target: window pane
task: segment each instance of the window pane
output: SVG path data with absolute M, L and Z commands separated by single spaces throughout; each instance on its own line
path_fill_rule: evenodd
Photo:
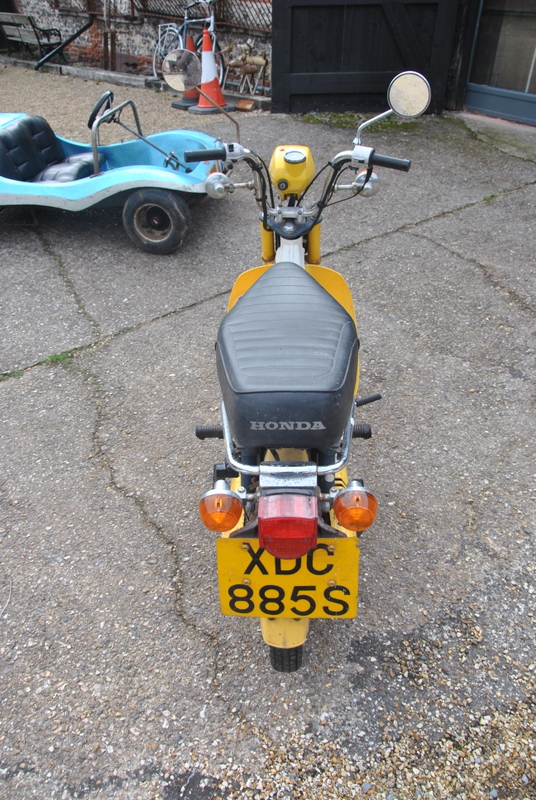
M 536 0 L 484 0 L 471 77 L 471 82 L 514 91 L 536 93 Z

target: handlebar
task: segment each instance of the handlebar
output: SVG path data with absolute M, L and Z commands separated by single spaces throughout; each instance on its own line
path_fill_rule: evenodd
M 370 161 L 371 165 L 389 168 L 407 172 L 409 171 L 411 165 L 411 161 L 407 159 L 403 159 L 379 154 L 373 151 Z
M 212 160 L 226 160 L 227 154 L 226 148 L 223 146 L 219 148 L 192 150 L 185 151 L 184 156 L 185 162 L 190 163 Z M 370 165 L 395 169 L 401 171 L 408 172 L 411 165 L 411 161 L 407 159 L 403 159 L 384 155 L 372 151 L 370 158 Z
M 205 183 L 205 190 L 209 196 L 218 200 L 239 187 L 255 188 L 255 199 L 261 211 L 260 217 L 265 230 L 271 230 L 285 239 L 299 238 L 305 235 L 320 221 L 323 210 L 332 203 L 334 191 L 345 189 L 351 191 L 354 198 L 358 193 L 365 197 L 376 195 L 379 187 L 378 177 L 371 171 L 374 166 L 384 167 L 409 172 L 411 160 L 378 154 L 373 148 L 363 146 L 354 140 L 354 148 L 337 154 L 327 163 L 331 170 L 327 175 L 318 200 L 306 206 L 302 200 L 319 173 L 304 188 L 297 202 L 276 201 L 272 186 L 272 178 L 268 166 L 258 155 L 237 143 L 227 143 L 215 148 L 184 151 L 184 162 L 220 161 L 230 167 L 244 160 L 254 172 L 254 181 L 247 183 L 233 183 L 224 175 L 216 173 L 208 177 Z M 342 172 L 348 168 L 353 169 L 356 174 L 354 181 L 348 185 L 337 183 Z M 368 172 L 362 171 L 364 166 Z
M 184 152 L 184 160 L 189 163 L 213 160 L 225 160 L 227 156 L 225 147 L 220 148 L 189 150 Z

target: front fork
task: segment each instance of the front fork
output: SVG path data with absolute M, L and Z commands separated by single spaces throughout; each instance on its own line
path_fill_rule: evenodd
M 321 261 L 320 255 L 321 225 L 317 224 L 307 235 L 305 244 L 306 250 L 306 263 L 312 265 L 320 265 Z M 261 242 L 261 250 L 262 260 L 264 264 L 269 264 L 275 262 L 275 236 L 273 231 L 265 229 L 262 223 L 260 224 Z

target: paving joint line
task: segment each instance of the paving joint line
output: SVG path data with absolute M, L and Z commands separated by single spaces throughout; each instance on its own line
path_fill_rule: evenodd
M 58 354 L 52 354 L 32 363 L 17 369 L 0 373 L 0 382 L 21 376 L 32 369 L 46 365 L 51 365 L 60 361 L 72 360 L 83 352 L 107 346 L 118 338 L 127 334 L 141 329 L 145 326 L 202 306 L 215 299 L 229 295 L 231 290 L 227 289 L 187 305 L 142 321 L 130 326 L 125 327 L 104 336 L 100 336 L 94 341 L 65 350 Z
M 502 189 L 494 195 L 488 196 L 455 208 L 439 212 L 438 213 L 414 222 L 409 222 L 385 232 L 371 235 L 351 244 L 345 245 L 322 254 L 322 258 L 325 258 L 354 249 L 364 244 L 385 238 L 394 234 L 409 231 L 421 225 L 447 217 L 475 207 L 484 203 L 489 203 L 490 199 L 494 201 L 502 196 L 536 185 L 536 179 L 515 187 Z
M 516 306 L 523 311 L 534 312 L 536 307 L 519 295 L 516 291 L 505 284 L 492 274 L 491 269 L 476 258 L 467 255 L 421 232 L 410 232 L 416 238 L 428 241 L 440 247 L 450 254 L 462 259 L 466 262 L 477 266 L 481 272 L 484 278 L 492 287 L 505 293 Z

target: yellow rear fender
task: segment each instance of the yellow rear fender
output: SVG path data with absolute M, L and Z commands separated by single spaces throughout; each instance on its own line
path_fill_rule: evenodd
M 291 619 L 293 618 L 280 619 L 260 618 L 260 627 L 264 642 L 270 646 L 288 649 L 298 647 L 304 644 L 306 640 L 309 628 L 309 620 L 305 619 Z

